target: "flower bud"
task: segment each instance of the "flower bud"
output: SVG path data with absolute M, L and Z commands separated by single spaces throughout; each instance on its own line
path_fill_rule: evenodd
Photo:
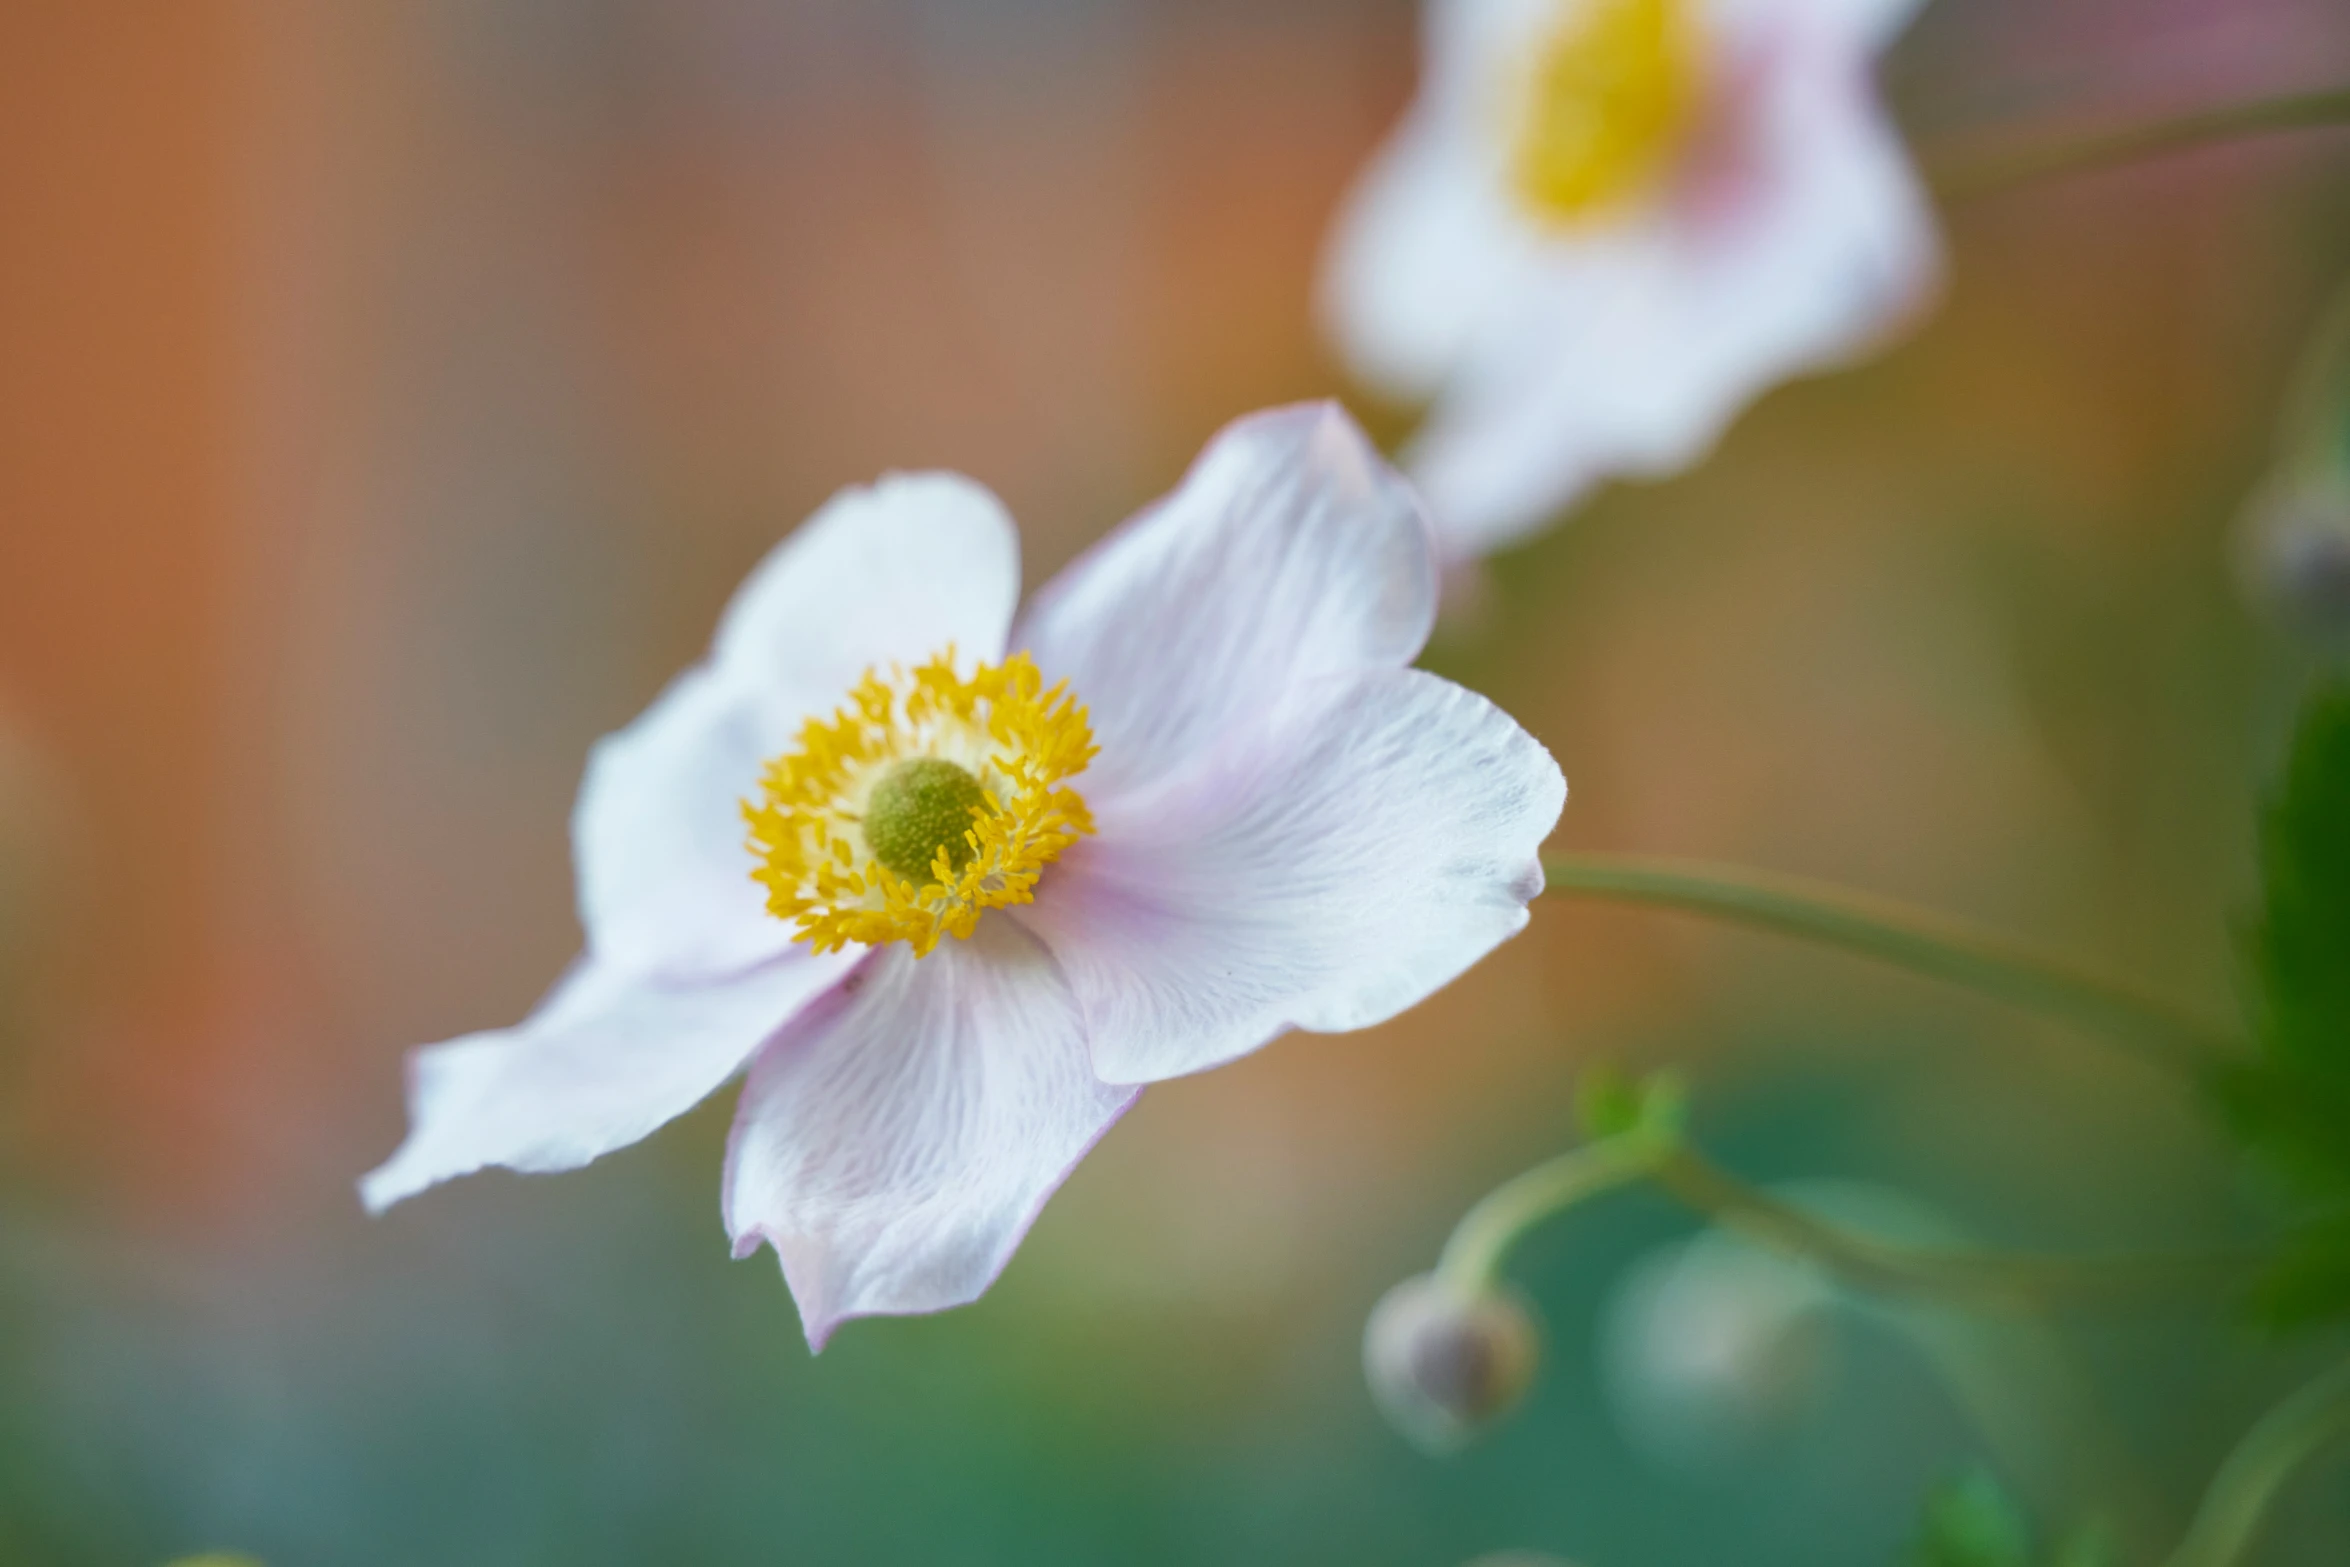
M 2350 638 L 2350 473 L 2323 468 L 2279 476 L 2254 496 L 2243 522 L 2243 565 L 2255 597 L 2297 628 L 2319 636 Z
M 1825 1399 L 1842 1367 L 1844 1325 L 1852 1318 L 1876 1316 L 1883 1309 L 1845 1294 L 1819 1266 L 1766 1249 L 1726 1230 L 1713 1229 L 1653 1253 L 1626 1272 L 1602 1318 L 1600 1341 L 1601 1379 L 1628 1437 L 1649 1459 L 1676 1467 L 1708 1470 L 1744 1460 Z M 1774 1184 L 1772 1196 L 1838 1230 L 1892 1245 L 1950 1251 L 1971 1246 L 1970 1238 L 1929 1206 L 1897 1190 L 1864 1181 L 1806 1180 Z
M 1428 1451 L 1452 1451 L 1513 1407 L 1529 1385 L 1538 1360 L 1538 1334 L 1529 1313 L 1513 1298 L 1498 1294 L 1469 1295 L 1431 1275 L 1420 1275 L 1395 1286 L 1376 1305 L 1365 1328 L 1364 1359 L 1366 1379 L 1383 1412 L 1398 1430 Z
M 1617 1287 L 1602 1318 L 1600 1363 L 1603 1385 L 1628 1436 L 1650 1459 L 1688 1470 L 1718 1468 L 1745 1458 L 1820 1398 L 1834 1369 L 1833 1293 L 1815 1271 L 1717 1230 L 1655 1252 L 1630 1269 Z

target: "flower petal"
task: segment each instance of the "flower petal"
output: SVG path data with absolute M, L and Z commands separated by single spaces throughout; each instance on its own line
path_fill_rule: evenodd
M 1548 753 L 1499 709 L 1468 691 L 1420 671 L 1403 669 L 1326 682 L 1211 757 L 1157 798 L 1125 803 L 1045 874 L 1035 903 L 1015 912 L 1053 951 L 1083 1007 L 1096 1070 L 1108 1082 L 1149 1082 L 1208 1068 L 1249 1052 L 1289 1027 L 1341 1032 L 1383 1021 L 1424 999 L 1522 927 L 1544 880 L 1536 853 L 1563 806 L 1566 784 Z
M 1906 28 L 1925 0 L 1767 0 L 1785 9 L 1807 13 L 1816 22 L 1873 53 L 1887 47 Z M 1753 6 L 1766 0 L 1728 0 L 1732 4 Z
M 1412 491 L 1334 404 L 1275 409 L 1237 420 L 1213 439 L 1177 489 L 1127 522 L 1039 593 L 1015 635 L 1050 679 L 1068 678 L 1088 709 L 1101 754 L 1077 783 L 1097 813 L 1109 797 L 1184 768 L 1227 729 L 1269 709 L 1300 681 L 1409 663 L 1423 645 L 1434 618 L 1437 584 L 1428 531 Z
M 767 915 L 752 875 L 740 802 L 756 794 L 761 764 L 789 747 L 805 718 L 835 709 L 867 667 L 923 660 L 951 643 L 975 660 L 1000 657 L 1018 592 L 1017 538 L 1003 508 L 983 487 L 954 475 L 900 475 L 839 493 L 755 567 L 723 616 L 711 661 L 686 672 L 632 724 L 600 741 L 591 756 L 573 818 L 580 916 L 592 953 L 627 967 L 681 978 L 728 973 L 771 956 L 788 944 L 790 928 Z
M 1878 344 L 1922 305 L 1938 274 L 1937 246 L 1929 209 L 1895 133 L 1876 104 L 1864 53 L 1813 18 L 1793 13 L 1793 22 L 1758 40 L 1734 123 L 1719 129 L 1719 163 L 1650 220 L 1554 244 L 1535 284 L 1498 310 L 1406 459 L 1426 494 L 1448 559 L 1478 554 L 1532 532 L 1597 481 L 1616 475 L 1664 475 L 1697 460 L 1748 401 L 1782 378 L 1848 361 Z
M 756 793 L 762 763 L 789 742 L 757 700 L 703 666 L 688 671 L 630 725 L 600 740 L 591 752 L 573 818 L 579 917 L 594 956 L 619 967 L 678 978 L 727 974 L 776 955 L 790 945 L 791 927 L 766 913 L 762 891 L 753 880 L 741 801 Z
M 1340 209 L 1320 284 L 1319 307 L 1331 337 L 1366 384 L 1397 400 L 1416 401 L 1435 396 L 1473 343 L 1496 297 L 1516 291 L 1534 257 L 1534 246 L 1485 166 L 1490 160 L 1476 142 L 1477 127 L 1422 109 L 1416 111 L 1374 158 Z
M 1350 191 L 1337 216 L 1320 283 L 1319 306 L 1326 325 L 1354 372 L 1387 396 L 1416 402 L 1435 396 L 1471 347 L 1498 299 L 1509 298 L 1537 262 L 1541 239 L 1515 210 L 1502 177 L 1506 151 L 1501 107 L 1515 70 L 1536 45 L 1541 28 L 1556 25 L 1555 4 L 1540 0 L 1432 0 L 1425 6 L 1420 87 L 1407 115 Z
M 812 1348 L 820 1349 L 838 1323 L 858 1315 L 926 1313 L 973 1301 L 996 1279 L 1050 1194 L 1131 1103 L 1137 1091 L 1099 1083 L 1088 1065 L 1076 1003 L 1045 950 L 1005 918 L 988 917 L 969 940 L 947 941 L 919 960 L 901 943 L 873 951 L 852 979 L 761 1052 L 748 1077 L 729 1150 L 723 1209 L 738 1258 L 770 1243 L 778 1254 Z
M 587 961 L 575 966 L 530 1018 L 516 1028 L 479 1033 L 412 1052 L 409 1059 L 410 1133 L 393 1156 L 359 1182 L 364 1205 L 376 1213 L 434 1184 L 493 1165 L 531 1173 L 572 1169 L 639 1140 L 700 1101 L 737 1069 L 761 1043 L 853 965 L 853 955 L 816 956 L 797 950 L 715 985 L 664 986 Z
M 1019 595 L 1018 537 L 1012 521 L 994 495 L 975 481 L 950 473 L 890 474 L 872 486 L 845 488 L 764 559 L 740 587 L 719 625 L 713 657 L 722 674 L 756 691 L 781 690 L 790 722 L 837 707 L 851 684 L 874 664 L 915 664 L 952 644 L 969 659 L 999 658 Z

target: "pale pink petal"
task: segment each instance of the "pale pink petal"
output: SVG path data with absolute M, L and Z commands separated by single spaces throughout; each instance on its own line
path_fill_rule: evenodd
M 1436 395 L 1469 350 L 1497 300 L 1518 291 L 1540 251 L 1536 239 L 1510 208 L 1503 186 L 1486 171 L 1485 125 L 1418 108 L 1374 158 L 1346 199 L 1336 219 L 1317 300 L 1325 325 L 1352 370 L 1367 384 L 1391 398 L 1417 402 Z
M 393 1157 L 360 1181 L 362 1199 L 376 1213 L 439 1182 L 494 1165 L 531 1173 L 572 1169 L 639 1140 L 705 1098 L 818 993 L 841 978 L 855 962 L 852 955 L 811 956 L 802 948 L 720 982 L 672 987 L 586 961 L 574 968 L 530 1018 L 517 1027 L 475 1034 L 413 1052 L 408 1060 L 410 1133 Z
M 1388 397 L 1417 401 L 1434 396 L 1459 366 L 1497 307 L 1525 286 L 1530 269 L 1540 264 L 1546 237 L 1518 213 L 1505 184 L 1507 98 L 1513 74 L 1543 27 L 1557 24 L 1557 0 L 1431 0 L 1425 8 L 1419 90 L 1407 115 L 1352 188 L 1335 219 L 1317 299 L 1325 323 L 1353 371 Z
M 1175 491 L 1125 523 L 1040 593 L 1013 638 L 1032 651 L 1048 679 L 1067 678 L 1088 710 L 1101 754 L 1078 783 L 1097 810 L 1114 794 L 1149 784 L 1187 765 L 1230 727 L 1263 712 L 1299 683 L 1329 675 L 1405 665 L 1417 654 L 1433 622 L 1437 585 L 1429 535 L 1414 494 L 1334 404 L 1280 408 L 1238 420 L 1215 437 Z
M 781 950 L 790 928 L 764 913 L 739 804 L 756 795 L 762 763 L 790 748 L 804 719 L 836 709 L 867 667 L 915 663 L 953 644 L 966 661 L 999 658 L 1018 594 L 1017 538 L 1000 504 L 981 486 L 952 475 L 901 475 L 840 493 L 766 557 L 736 594 L 719 627 L 712 659 L 681 676 L 637 721 L 601 741 L 592 753 L 573 818 L 580 914 L 592 953 L 629 968 L 681 977 L 726 973 Z
M 1873 54 L 1889 45 L 1906 27 L 1923 5 L 1925 0 L 1727 0 L 1737 6 L 1802 13 L 1825 30 L 1853 41 L 1853 46 Z
M 975 1300 L 1001 1272 L 1047 1198 L 1136 1096 L 1099 1082 L 1089 1067 L 1075 1001 L 1044 949 L 1000 915 L 989 915 L 969 940 L 947 940 L 920 960 L 902 943 L 874 950 L 852 977 L 760 1053 L 746 1083 L 728 1155 L 723 1209 L 737 1257 L 773 1245 L 814 1349 L 849 1317 L 935 1311 Z
M 1780 379 L 1846 362 L 1877 346 L 1915 314 L 1935 284 L 1939 258 L 1930 212 L 1900 144 L 1875 101 L 1864 53 L 1802 17 L 1753 43 L 1765 55 L 1733 63 L 1743 76 L 1733 124 L 1712 129 L 1717 146 L 1672 204 L 1645 219 L 1554 246 L 1537 285 L 1496 308 L 1478 344 L 1407 456 L 1450 558 L 1479 554 L 1534 531 L 1598 481 L 1615 475 L 1662 476 L 1698 460 L 1749 401 Z
M 1107 1082 L 1148 1082 L 1208 1068 L 1249 1052 L 1287 1028 L 1344 1031 L 1383 1021 L 1424 999 L 1522 927 L 1544 880 L 1536 854 L 1564 805 L 1565 783 L 1549 754 L 1502 712 L 1474 694 L 1421 671 L 1400 670 L 1322 682 L 1209 757 L 1157 796 L 1120 802 L 1044 876 L 1035 904 L 1012 912 L 1047 941 L 1082 1004 L 1096 1070 Z
M 791 941 L 791 926 L 765 912 L 763 890 L 753 881 L 741 801 L 756 793 L 763 763 L 790 743 L 759 702 L 701 665 L 683 675 L 634 722 L 599 741 L 591 752 L 573 818 L 579 913 L 591 950 L 601 962 L 678 978 L 726 974 L 781 952 Z
M 999 658 L 1019 595 L 1018 537 L 1013 523 L 993 494 L 974 481 L 948 472 L 889 475 L 873 485 L 842 490 L 759 564 L 737 592 L 719 626 L 713 658 L 723 675 L 754 691 L 777 693 L 794 725 L 810 712 L 830 712 L 869 666 L 913 665 L 953 644 L 967 661 Z
M 1547 33 L 1563 25 L 1573 9 L 1589 6 L 1593 0 L 1428 0 L 1422 16 L 1422 73 L 1418 100 L 1445 109 L 1457 119 L 1479 114 L 1490 125 L 1506 125 L 1499 103 L 1499 88 Z

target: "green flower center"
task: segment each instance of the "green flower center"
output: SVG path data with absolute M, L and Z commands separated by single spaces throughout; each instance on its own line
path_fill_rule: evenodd
M 920 758 L 897 763 L 875 785 L 867 801 L 862 824 L 864 838 L 875 860 L 895 874 L 917 884 L 932 879 L 936 858 L 943 851 L 951 868 L 960 871 L 976 852 L 970 838 L 976 813 L 989 810 L 989 799 L 979 780 L 958 764 L 934 758 Z

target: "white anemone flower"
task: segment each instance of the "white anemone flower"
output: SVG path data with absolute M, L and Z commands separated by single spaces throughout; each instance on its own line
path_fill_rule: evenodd
M 952 474 L 897 476 L 838 495 L 758 566 L 723 616 L 710 655 L 591 755 L 573 822 L 584 954 L 525 1022 L 413 1053 L 408 1140 L 361 1184 L 372 1211 L 481 1167 L 566 1170 L 641 1139 L 744 1071 L 721 1200 L 737 1256 L 774 1246 L 813 1348 L 852 1316 L 933 1311 L 974 1300 L 997 1277 L 1048 1196 L 1148 1083 L 1231 1062 L 1288 1029 L 1358 1030 L 1411 1008 L 1523 926 L 1566 786 L 1548 752 L 1488 701 L 1410 665 L 1432 626 L 1439 572 L 1417 497 L 1333 406 L 1304 406 L 1249 416 L 1219 434 L 1175 491 L 1116 530 L 1015 614 L 1020 584 L 1015 528 L 989 491 Z
M 1529 534 L 1606 477 L 1667 475 L 1699 459 L 1744 405 L 1781 378 L 1854 359 L 1910 318 L 1931 291 L 1940 267 L 1931 211 L 1873 89 L 1873 57 L 1902 27 L 1918 0 L 1428 0 L 1420 95 L 1341 213 L 1324 280 L 1323 310 L 1344 353 L 1369 385 L 1432 408 L 1404 461 L 1429 502 L 1447 559 L 1470 558 Z

